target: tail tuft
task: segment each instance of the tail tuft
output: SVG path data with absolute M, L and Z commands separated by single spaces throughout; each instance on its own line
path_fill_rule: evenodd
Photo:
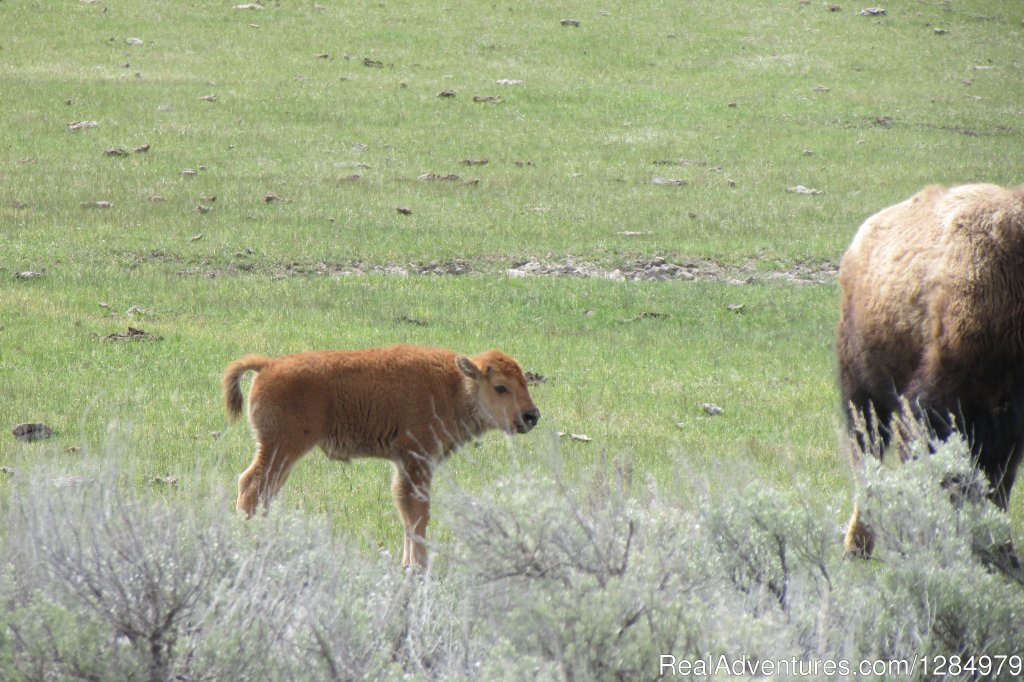
M 228 365 L 223 376 L 223 388 L 225 405 L 230 420 L 237 420 L 243 412 L 243 397 L 240 385 L 243 375 L 250 370 L 258 372 L 264 368 L 271 360 L 263 356 L 251 355 L 235 361 Z

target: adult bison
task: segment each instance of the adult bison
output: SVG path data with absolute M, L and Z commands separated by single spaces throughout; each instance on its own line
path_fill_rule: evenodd
M 924 419 L 937 436 L 946 437 L 954 430 L 962 432 L 970 444 L 973 457 L 990 482 L 992 500 L 1005 510 L 1024 448 L 1024 187 L 1009 190 L 986 183 L 948 188 L 934 186 L 865 220 L 845 255 L 840 266 L 841 306 L 837 345 L 842 397 L 851 431 L 859 414 L 866 418 L 869 434 L 857 433 L 861 445 L 882 449 L 887 445 L 902 404 L 910 405 L 913 417 Z M 874 538 L 855 510 L 846 541 L 847 553 L 870 554 Z M 881 442 L 871 442 L 870 432 L 877 429 Z
M 456 449 L 492 428 L 512 434 L 530 432 L 541 416 L 530 396 L 523 371 L 515 360 L 495 349 L 469 358 L 444 349 L 402 345 L 355 351 L 314 351 L 273 358 L 252 355 L 229 364 L 222 380 L 228 416 L 237 420 L 242 410 L 241 377 L 250 370 L 258 372 L 249 393 L 249 419 L 259 447 L 250 466 L 240 475 L 237 508 L 251 517 L 260 503 L 267 507 L 297 461 L 317 444 L 331 459 L 346 460 L 357 456 L 389 459 L 395 466 L 392 492 L 405 527 L 403 564 L 422 566 L 426 561 L 425 537 L 430 515 L 430 489 L 433 470 Z

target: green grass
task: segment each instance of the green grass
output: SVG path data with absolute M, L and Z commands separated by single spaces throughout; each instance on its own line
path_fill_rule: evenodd
M 61 446 L 104 449 L 112 422 L 132 441 L 140 477 L 216 470 L 229 487 L 252 453 L 251 437 L 244 426 L 226 427 L 218 379 L 227 362 L 248 352 L 278 354 L 319 347 L 351 348 L 398 342 L 454 345 L 468 353 L 499 345 L 547 380 L 531 391 L 543 414 L 542 427 L 533 435 L 514 439 L 511 453 L 502 437 L 493 435 L 452 459 L 444 474 L 471 488 L 507 469 L 510 458 L 549 467 L 551 430 L 590 435 L 592 443 L 564 442 L 563 463 L 570 468 L 592 463 L 601 451 L 629 454 L 637 471 L 651 472 L 665 484 L 676 485 L 679 470 L 705 473 L 723 459 L 782 480 L 809 467 L 825 487 L 835 486 L 846 478 L 835 452 L 836 405 L 825 397 L 833 390 L 831 342 L 833 288 L 772 284 L 728 287 L 708 282 L 677 286 L 584 280 L 380 276 L 273 280 L 254 274 L 222 279 L 184 278 L 144 264 L 127 275 L 116 270 L 65 281 L 58 274 L 25 283 L 13 292 L 12 307 L 32 311 L 4 326 L 11 353 L 3 368 L 10 389 L 6 419 L 43 420 L 56 430 Z M 340 465 L 313 453 L 285 486 L 290 503 L 339 514 L 343 520 L 371 510 L 387 529 L 394 524 L 386 481 L 390 468 L 369 462 Z M 162 338 L 158 341 L 110 342 L 103 338 L 132 324 Z M 28 465 L 41 444 L 11 446 L 4 446 L 16 468 Z M 721 405 L 726 413 L 712 419 L 701 408 L 706 401 Z M 133 282 L 143 282 L 148 290 L 125 297 Z M 54 337 L 39 344 L 39 329 L 50 329 Z M 145 311 L 130 319 L 124 312 L 134 305 Z M 745 304 L 739 315 L 726 309 L 733 303 Z M 69 467 L 81 455 L 67 454 Z M 669 316 L 641 318 L 645 312 Z
M 244 426 L 226 427 L 217 383 L 224 364 L 243 354 L 416 342 L 474 351 L 498 345 L 550 380 L 533 391 L 544 416 L 539 431 L 511 443 L 494 434 L 453 459 L 444 475 L 470 489 L 515 466 L 547 466 L 553 429 L 588 434 L 592 443 L 561 441 L 561 467 L 588 464 L 603 453 L 628 455 L 636 469 L 668 485 L 686 486 L 690 471 L 788 480 L 800 471 L 837 500 L 849 495 L 849 475 L 838 445 L 838 405 L 832 348 L 838 293 L 833 284 L 624 283 L 599 280 L 506 278 L 502 271 L 519 260 L 576 257 L 613 265 L 657 254 L 681 261 L 706 257 L 729 266 L 752 262 L 761 274 L 803 262 L 836 261 L 863 218 L 930 183 L 989 182 L 1019 185 L 1024 144 L 1024 19 L 1018 2 L 895 2 L 883 18 L 862 18 L 852 6 L 830 13 L 827 3 L 729 2 L 606 6 L 500 4 L 443 8 L 415 2 L 354 3 L 268 2 L 263 11 L 239 11 L 228 2 L 0 2 L 0 211 L 4 243 L 0 258 L 0 425 L 40 419 L 56 428 L 55 446 L 0 440 L 0 463 L 23 470 L 44 452 L 76 466 L 75 446 L 102 450 L 111 438 L 127 440 L 143 475 L 204 471 L 230 489 L 252 451 Z M 342 468 L 312 454 L 285 488 L 285 504 L 331 514 L 339 527 L 396 545 L 399 533 L 385 483 L 388 467 L 365 461 Z M 406 264 L 464 258 L 480 273 L 463 277 L 278 277 L 288 267 Z M 103 342 L 130 323 L 163 338 L 151 343 Z M 420 181 L 424 173 L 460 175 L 459 183 Z M 14 272 L 46 269 L 42 280 L 14 280 Z M 711 419 L 700 408 L 705 401 L 722 405 L 725 414 Z M 797 183 L 823 191 L 815 197 L 786 192 Z M 684 187 L 654 185 L 654 176 L 684 179 Z M 100 127 L 72 133 L 67 125 L 94 119 Z M 107 211 L 79 206 L 98 199 L 114 203 Z M 501 96 L 500 103 L 474 103 L 475 96 Z M 647 311 L 672 315 L 626 322 Z M 103 156 L 113 147 L 129 150 L 126 157 Z M 268 191 L 289 201 L 265 204 Z

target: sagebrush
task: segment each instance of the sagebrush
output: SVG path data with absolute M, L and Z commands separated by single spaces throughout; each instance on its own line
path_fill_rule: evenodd
M 667 494 L 619 460 L 571 477 L 562 473 L 557 458 L 477 493 L 444 487 L 442 519 L 452 530 L 427 573 L 403 572 L 388 554 L 357 550 L 322 518 L 286 512 L 244 523 L 227 512 L 231 502 L 216 495 L 165 492 L 121 484 L 119 468 L 94 463 L 88 477 L 58 477 L 44 468 L 13 479 L 5 513 L 0 675 L 8 679 L 240 679 L 646 679 L 676 675 L 664 659 L 818 662 L 911 660 L 920 657 L 1010 654 L 1024 650 L 1024 632 L 1017 622 L 1024 606 L 1024 589 L 1004 562 L 1010 537 L 1008 517 L 983 500 L 950 493 L 949 480 L 984 486 L 984 479 L 971 467 L 963 441 L 955 439 L 900 467 L 865 466 L 862 502 L 879 534 L 880 558 L 867 562 L 842 559 L 840 514 L 802 482 L 780 488 L 755 480 L 733 490 L 709 490 L 693 497 Z

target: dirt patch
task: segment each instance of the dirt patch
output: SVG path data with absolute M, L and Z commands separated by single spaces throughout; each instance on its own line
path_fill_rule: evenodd
M 838 276 L 838 265 L 830 261 L 804 261 L 784 270 L 765 270 L 762 263 L 756 260 L 750 260 L 739 266 L 729 266 L 710 260 L 696 259 L 674 262 L 661 257 L 638 259 L 622 265 L 611 267 L 570 258 L 560 262 L 526 261 L 506 270 L 506 274 L 514 277 L 537 276 L 551 276 L 596 278 L 623 281 L 719 281 L 735 284 L 752 284 L 760 281 L 783 280 L 798 284 L 824 284 L 832 281 Z
M 309 261 L 261 262 L 251 250 L 237 253 L 231 260 L 209 256 L 187 259 L 160 251 L 121 255 L 128 268 L 154 262 L 176 265 L 180 277 L 218 278 L 238 276 L 249 273 L 284 279 L 295 277 L 356 277 L 368 275 L 408 276 L 428 276 L 503 275 L 510 277 L 562 277 L 655 282 L 686 281 L 710 281 L 741 285 L 780 281 L 801 285 L 819 285 L 834 282 L 838 275 L 838 260 L 805 260 L 783 265 L 753 258 L 737 263 L 724 263 L 709 259 L 654 256 L 638 257 L 625 261 L 599 261 L 567 256 L 560 258 L 511 260 L 503 258 L 453 259 L 398 263 L 374 263 L 357 260 L 342 262 Z
M 382 275 L 398 276 L 433 275 L 459 276 L 477 272 L 473 265 L 462 259 L 441 261 L 430 261 L 423 263 L 395 264 L 377 264 L 355 261 L 345 264 L 317 262 L 313 263 L 305 263 L 295 262 L 271 266 L 271 274 L 274 279 L 282 279 L 298 276 L 349 276 Z

